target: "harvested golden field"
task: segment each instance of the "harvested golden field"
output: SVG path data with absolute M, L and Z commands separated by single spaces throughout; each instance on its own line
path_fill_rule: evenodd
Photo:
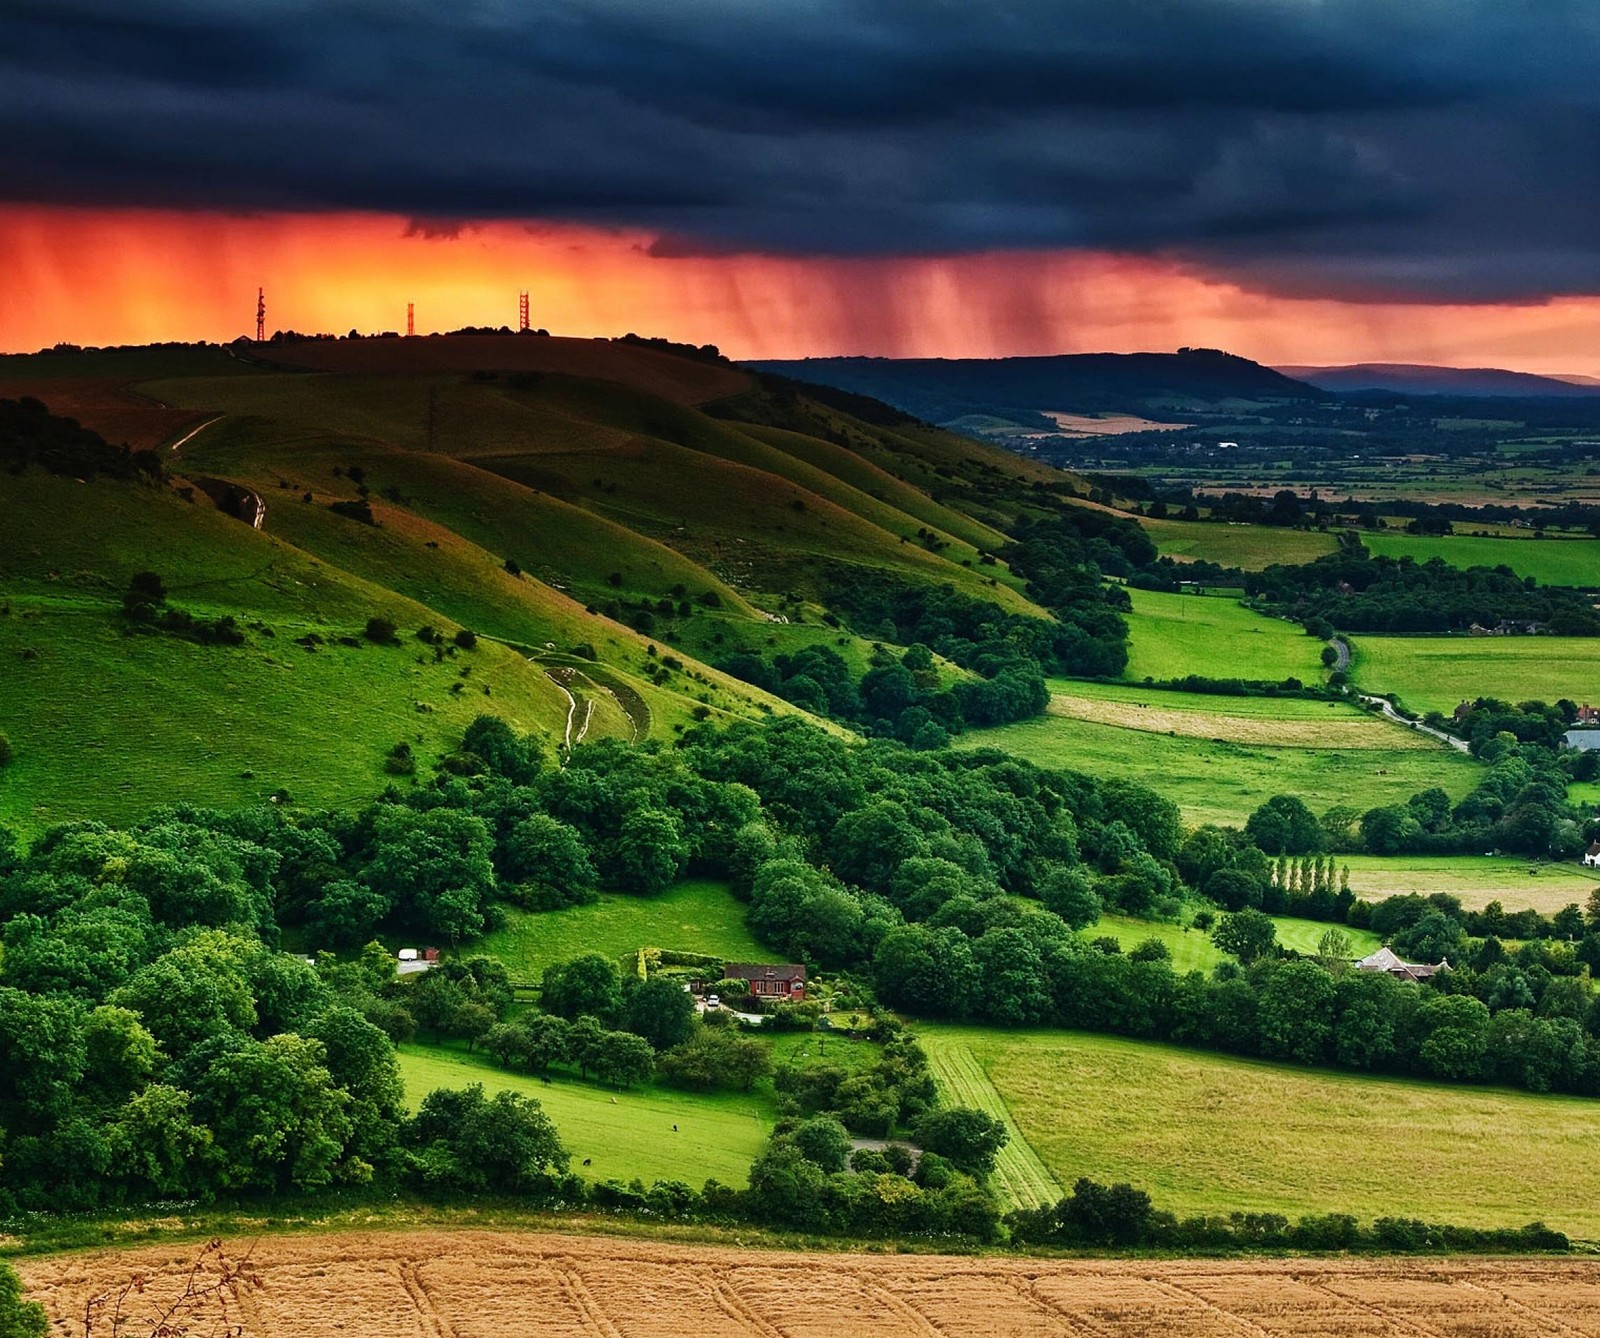
M 1070 437 L 1111 436 L 1154 430 L 1180 430 L 1192 425 L 1180 423 L 1160 422 L 1129 414 L 1108 413 L 1101 415 L 1086 415 L 1067 412 L 1044 411 L 1044 416 L 1054 420 L 1061 435 Z
M 1400 1332 L 1437 1338 L 1600 1333 L 1600 1265 L 1570 1260 L 1377 1260 L 1109 1261 L 786 1253 L 552 1234 L 438 1230 L 269 1236 L 258 1241 L 252 1258 L 261 1286 L 247 1294 L 237 1314 L 249 1338 L 566 1338 L 670 1338 L 693 1333 L 737 1333 L 763 1338 L 932 1338 L 999 1338 L 1003 1335 L 1285 1335 L 1294 1338 L 1373 1338 Z M 196 1254 L 194 1246 L 169 1246 L 21 1260 L 18 1271 L 55 1320 L 71 1320 L 89 1294 L 123 1283 L 135 1269 L 160 1276 L 144 1295 L 154 1301 L 172 1294 Z
M 1163 705 L 1166 694 L 1150 690 L 1141 701 L 1114 700 L 1075 694 L 1053 694 L 1046 709 L 1049 715 L 1153 733 L 1272 746 L 1367 750 L 1438 749 L 1438 743 L 1413 731 L 1396 727 L 1342 704 L 1314 703 L 1322 708 L 1316 716 L 1283 710 L 1278 699 L 1261 699 L 1281 708 L 1276 715 L 1229 711 L 1234 698 L 1210 698 L 1210 710 Z

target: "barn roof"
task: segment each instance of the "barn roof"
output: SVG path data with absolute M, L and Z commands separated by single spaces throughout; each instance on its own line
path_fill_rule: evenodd
M 729 963 L 724 966 L 724 978 L 753 980 L 758 979 L 771 979 L 785 981 L 806 981 L 806 966 L 799 964 L 759 964 Z
M 1440 971 L 1448 971 L 1450 967 L 1447 959 L 1437 964 L 1413 963 L 1405 962 L 1386 945 L 1356 963 L 1356 969 L 1382 972 L 1415 981 L 1428 978 Z

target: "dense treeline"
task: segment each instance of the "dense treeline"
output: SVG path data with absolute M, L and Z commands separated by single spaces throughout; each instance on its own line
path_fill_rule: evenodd
M 112 446 L 100 434 L 79 424 L 76 420 L 51 413 L 42 402 L 29 396 L 16 400 L 0 399 L 0 466 L 17 474 L 34 464 L 53 474 L 86 479 L 101 473 L 115 478 L 159 481 L 164 475 L 155 453 Z
M 1600 1095 L 1600 1016 L 1588 977 L 1555 974 L 1548 963 L 1560 954 L 1573 961 L 1572 948 L 1524 947 L 1481 972 L 1465 962 L 1422 987 L 1379 973 L 1342 969 L 1346 964 L 1276 955 L 1267 917 L 1247 910 L 1240 917 L 1259 917 L 1267 932 L 1257 937 L 1219 931 L 1219 938 L 1254 960 L 1180 976 L 1158 941 L 1124 954 L 1114 939 L 1093 941 L 1024 919 L 1002 946 L 912 925 L 892 933 L 877 960 L 879 989 L 886 999 L 931 1015 L 981 1020 L 1008 1025 L 1054 1025 L 1162 1041 L 1278 1061 L 1458 1081 L 1491 1081 L 1544 1091 Z M 1439 925 L 1419 923 L 1398 944 L 1434 961 L 1426 936 Z M 933 977 L 910 998 L 899 969 L 913 961 Z
M 1405 531 L 1414 534 L 1445 535 L 1471 530 L 1475 526 L 1523 523 L 1538 533 L 1547 529 L 1585 531 L 1600 535 L 1600 508 L 1573 501 L 1548 506 L 1528 507 L 1491 503 L 1477 505 L 1387 497 L 1381 502 L 1300 494 L 1291 489 L 1279 490 L 1269 499 L 1253 494 L 1229 493 L 1200 497 L 1188 489 L 1165 491 L 1159 515 L 1167 515 L 1172 507 L 1181 507 L 1184 519 L 1201 519 L 1196 503 L 1203 502 L 1209 513 L 1206 519 L 1220 523 L 1251 523 L 1305 529 L 1328 529 L 1344 525 L 1374 531 L 1388 529 L 1391 517 L 1406 517 Z M 1552 451 L 1557 457 L 1569 454 L 1570 446 Z M 1158 515 L 1153 505 L 1146 514 Z M 1526 541 L 1510 540 L 1513 545 Z
M 1491 630 L 1506 624 L 1525 631 L 1533 627 L 1560 635 L 1600 635 L 1600 618 L 1586 597 L 1563 587 L 1539 586 L 1533 578 L 1518 577 L 1508 566 L 1458 568 L 1437 557 L 1420 564 L 1411 558 L 1376 557 L 1354 541 L 1308 564 L 1270 566 L 1261 572 L 1243 574 L 1248 594 L 1307 623 L 1322 622 L 1347 631 L 1404 634 L 1463 632 L 1477 626 Z
M 1030 718 L 1040 713 L 1048 702 L 1048 689 L 1036 662 L 1024 654 L 1010 654 L 1006 662 L 991 665 L 993 677 L 958 681 L 943 687 L 931 648 L 917 641 L 898 656 L 881 646 L 875 650 L 869 671 L 856 680 L 844 658 L 830 647 L 819 645 L 767 659 L 751 651 L 740 652 L 718 660 L 715 667 L 819 715 L 855 724 L 875 736 L 893 738 L 922 750 L 941 748 L 970 726 L 985 726 Z
M 1463 1228 L 1389 1216 L 1364 1226 L 1350 1215 L 1335 1213 L 1305 1217 L 1293 1223 L 1279 1213 L 1240 1213 L 1179 1218 L 1154 1206 L 1148 1194 L 1125 1183 L 1106 1185 L 1081 1177 L 1070 1194 L 1052 1205 L 1015 1211 L 1006 1218 L 1015 1242 L 1073 1248 L 1174 1250 L 1178 1252 L 1252 1250 L 1402 1254 L 1445 1251 L 1479 1253 L 1563 1252 L 1571 1248 L 1568 1237 L 1537 1222 L 1515 1230 Z
M 1383 805 L 1363 811 L 1354 806 L 1336 805 L 1317 817 L 1303 801 L 1293 796 L 1275 796 L 1250 816 L 1243 830 L 1249 841 L 1270 857 L 1328 852 L 1386 854 L 1511 852 L 1537 858 L 1572 858 L 1600 833 L 1600 828 L 1584 808 L 1566 803 L 1566 787 L 1571 776 L 1554 753 L 1536 748 L 1512 749 L 1498 755 L 1469 794 L 1455 802 L 1438 786 L 1420 792 L 1402 804 Z M 1250 871 L 1260 885 L 1268 871 L 1253 859 Z M 1194 873 L 1201 889 L 1217 864 Z M 1259 904 L 1265 888 L 1259 885 L 1249 904 Z
M 885 650 L 858 683 L 838 653 L 821 646 L 769 659 L 748 650 L 719 661 L 718 668 L 814 711 L 926 749 L 939 747 L 965 728 L 995 725 L 1036 716 L 1048 701 L 1045 674 L 1118 677 L 1127 664 L 1126 593 L 1103 586 L 1103 574 L 1127 575 L 1156 559 L 1155 547 L 1141 529 L 1129 519 L 1057 503 L 1047 517 L 1019 521 L 1002 555 L 1012 570 L 1027 580 L 1027 594 L 1054 615 L 1053 621 L 1003 612 L 992 603 L 958 593 L 950 586 L 929 589 L 845 563 L 831 563 L 824 575 L 830 622 L 842 619 L 859 634 L 912 648 L 898 662 Z M 929 652 L 980 676 L 942 689 Z M 938 537 L 924 529 L 922 541 L 937 547 Z
M 1600 1091 L 1600 1018 L 1578 944 L 1470 945 L 1445 905 L 1396 902 L 1373 909 L 1400 946 L 1424 955 L 1461 952 L 1457 969 L 1422 989 L 1287 958 L 1242 933 L 1230 939 L 1240 966 L 1178 976 L 1157 944 L 1126 954 L 1080 935 L 1108 905 L 1137 914 L 1176 914 L 1205 863 L 1201 833 L 1186 839 L 1175 805 L 1138 786 L 1037 768 L 995 752 L 918 752 L 887 742 L 853 746 L 794 719 L 689 732 L 675 747 L 592 744 L 557 771 L 501 720 L 480 717 L 434 779 L 349 813 L 169 808 L 126 832 L 83 821 L 48 830 L 24 852 L 0 839 L 0 1120 L 12 1206 L 86 1207 L 159 1198 L 395 1181 L 470 1188 L 479 1172 L 453 1130 L 493 1144 L 503 1123 L 520 1171 L 491 1172 L 490 1181 L 566 1196 L 562 1155 L 537 1109 L 494 1099 L 478 1115 L 436 1103 L 405 1117 L 391 1043 L 415 1034 L 464 1037 L 513 1068 L 564 1067 L 618 1086 L 656 1075 L 688 1087 L 746 1085 L 763 1077 L 764 1057 L 691 1019 L 677 983 L 626 975 L 600 957 L 564 964 L 545 979 L 540 1011 L 513 1016 L 504 968 L 482 959 L 454 959 L 407 985 L 383 952 L 311 962 L 275 950 L 282 927 L 294 926 L 314 948 L 356 949 L 380 930 L 455 944 L 495 924 L 505 902 L 540 909 L 592 898 L 598 885 L 650 896 L 689 872 L 725 877 L 748 902 L 750 928 L 782 958 L 862 973 L 883 1001 L 917 1013 L 1014 1025 L 1057 1023 L 1294 1061 L 1588 1093 Z M 802 1121 L 821 1114 L 877 1135 L 918 1126 L 921 1082 L 905 1054 L 903 1075 L 842 1075 L 777 1078 Z M 1271 864 L 1254 841 L 1211 832 L 1233 870 Z
M 1077 577 L 1080 598 L 1069 604 L 1063 593 L 1053 621 L 1004 612 L 994 604 L 957 593 L 949 587 L 934 589 L 898 582 L 878 574 L 838 565 L 828 571 L 827 596 L 831 605 L 858 633 L 908 645 L 921 642 L 956 664 L 991 678 L 1007 671 L 1118 675 L 1126 662 L 1127 625 L 1106 599 L 1095 569 L 1081 569 Z
M 1208 825 L 1191 833 L 1189 858 L 1179 864 L 1185 880 L 1229 910 L 1248 904 L 1273 910 L 1272 861 L 1280 857 L 1363 852 L 1380 855 L 1509 852 L 1537 859 L 1571 859 L 1600 837 L 1600 823 L 1591 807 L 1566 800 L 1569 782 L 1592 780 L 1600 773 L 1600 755 L 1562 747 L 1561 736 L 1576 708 L 1568 701 L 1551 708 L 1535 701 L 1516 706 L 1481 698 L 1452 720 L 1430 715 L 1429 723 L 1467 738 L 1471 751 L 1487 765 L 1472 791 L 1456 802 L 1439 786 L 1419 792 L 1405 802 L 1363 809 L 1338 804 L 1317 815 L 1297 796 L 1276 795 L 1251 814 L 1243 829 L 1227 832 Z M 1317 902 L 1306 913 L 1319 920 L 1334 917 L 1331 903 Z M 1227 869 L 1221 890 L 1211 885 Z
M 648 896 L 692 869 L 728 875 L 752 897 L 751 920 L 780 951 L 816 961 L 861 961 L 902 914 L 892 897 L 914 892 L 911 882 L 886 883 L 894 851 L 922 858 L 926 880 L 968 869 L 1027 892 L 1057 858 L 1076 857 L 1078 835 L 1068 795 L 1092 834 L 1114 825 L 1130 860 L 1138 850 L 1139 796 L 1079 779 L 1045 787 L 1000 768 L 880 746 L 869 755 L 792 720 L 720 734 L 703 730 L 679 749 L 592 746 L 561 771 L 545 769 L 536 747 L 493 718 L 479 719 L 434 782 L 347 814 L 167 809 L 127 832 L 84 821 L 47 830 L 25 853 L 0 840 L 0 1126 L 6 1130 L 7 1188 L 18 1206 L 87 1206 L 156 1197 L 361 1183 L 376 1175 L 439 1176 L 450 1158 L 403 1118 L 390 1039 L 420 1032 L 485 1038 L 508 1021 L 504 973 L 471 961 L 437 969 L 397 998 L 387 957 L 319 967 L 275 950 L 281 926 L 299 926 L 316 947 L 355 949 L 379 928 L 456 943 L 483 932 L 501 901 L 548 907 L 590 897 L 598 883 Z M 622 1083 L 644 1069 L 640 1048 L 600 1037 L 600 1051 L 581 1050 L 569 1032 L 564 1056 Z M 560 988 L 548 990 L 551 1009 L 579 1028 L 598 1013 L 602 1032 L 628 1031 L 628 993 L 616 1009 L 561 1003 Z M 684 1055 L 683 1081 L 694 1083 L 705 1056 Z M 520 1038 L 496 1033 L 497 1053 L 513 1055 Z M 827 859 L 856 886 L 822 870 Z

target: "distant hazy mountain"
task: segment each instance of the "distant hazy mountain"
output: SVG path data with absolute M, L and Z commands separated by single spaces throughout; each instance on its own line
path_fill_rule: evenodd
M 1176 353 L 1091 354 L 993 359 L 894 359 L 854 357 L 755 362 L 748 365 L 804 381 L 832 386 L 884 401 L 929 422 L 946 423 L 974 416 L 990 416 L 1042 427 L 1052 426 L 1038 415 L 1050 411 L 1086 413 L 1168 410 L 1232 400 L 1322 399 L 1325 392 L 1252 361 L 1214 350 L 1184 349 Z
M 1340 393 L 1377 390 L 1408 394 L 1432 394 L 1477 397 L 1563 397 L 1600 395 L 1600 381 L 1585 377 L 1557 378 L 1495 368 L 1464 369 L 1421 365 L 1374 363 L 1334 367 L 1282 366 L 1278 371 L 1326 390 Z

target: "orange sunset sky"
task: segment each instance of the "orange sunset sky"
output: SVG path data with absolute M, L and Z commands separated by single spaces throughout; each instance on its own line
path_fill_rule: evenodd
M 648 334 L 718 346 L 737 359 L 847 354 L 956 357 L 1216 346 L 1270 364 L 1331 364 L 1370 361 L 1506 367 L 1542 373 L 1600 375 L 1600 297 L 1574 297 L 1527 304 L 1439 305 L 1277 297 L 1164 259 L 1084 251 L 994 252 L 958 256 L 855 259 L 651 255 L 651 233 L 505 222 L 429 228 L 380 214 L 227 214 L 0 205 L 0 349 L 17 353 L 61 342 L 100 344 L 227 338 L 252 332 L 257 285 L 268 292 L 268 331 L 402 330 L 407 302 L 415 302 L 419 333 L 471 325 L 515 325 L 518 290 L 530 291 L 533 324 L 566 335 Z

